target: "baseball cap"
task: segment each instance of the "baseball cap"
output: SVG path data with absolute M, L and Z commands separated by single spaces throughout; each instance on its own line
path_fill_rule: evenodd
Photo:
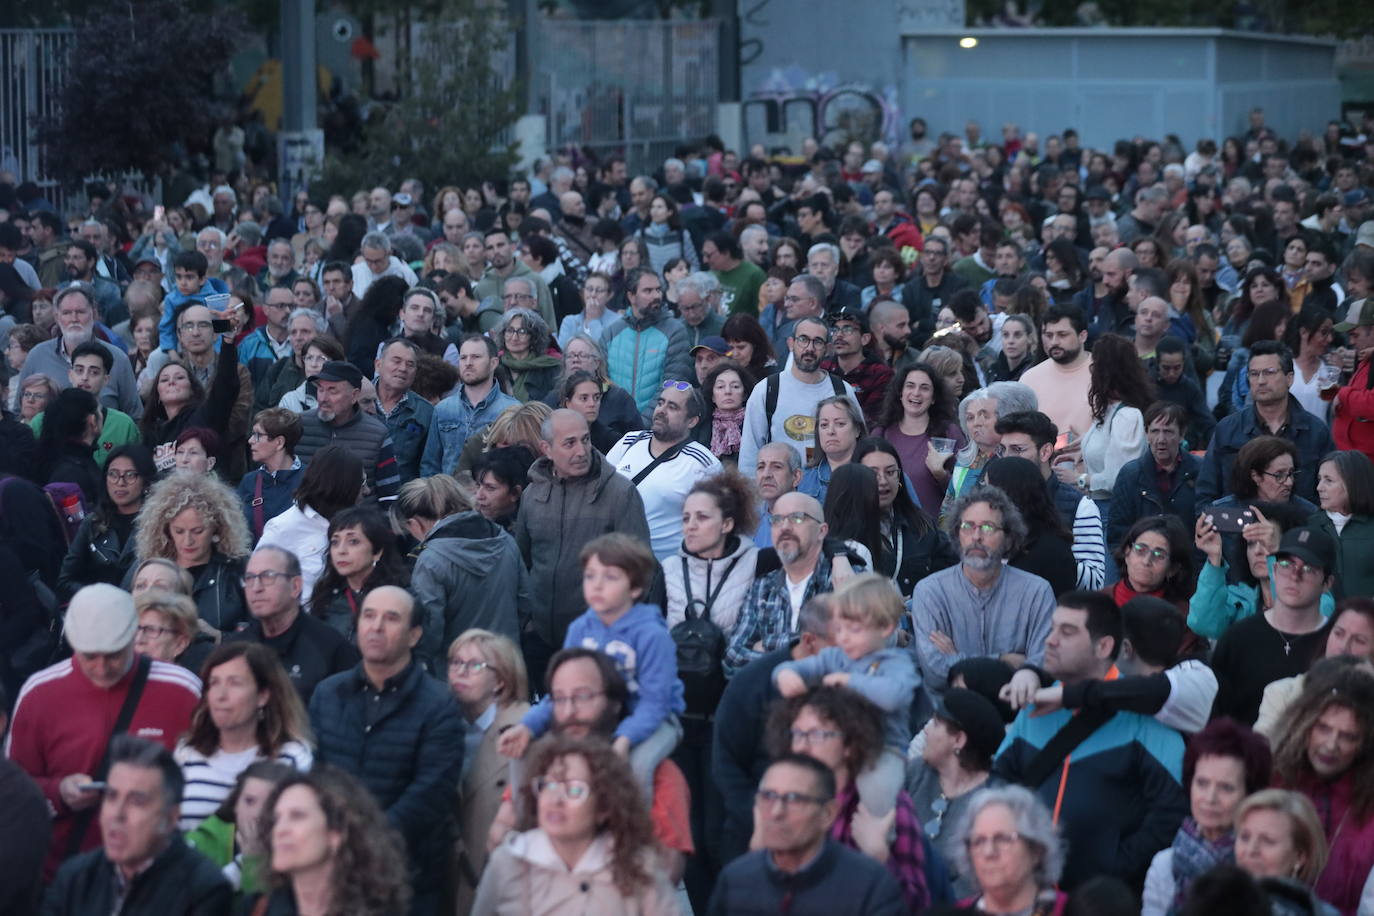
M 350 362 L 339 360 L 328 360 L 324 364 L 319 372 L 308 379 L 313 382 L 327 381 L 332 382 L 346 381 L 356 388 L 361 388 L 362 380 L 361 372 Z
M 1355 188 L 1345 193 L 1342 202 L 1344 206 L 1356 206 L 1364 204 L 1369 200 L 1370 196 L 1369 192 L 1362 188 Z
M 137 268 L 145 264 L 151 265 L 157 268 L 159 272 L 163 272 L 163 264 L 155 257 L 150 255 L 140 258 L 134 265 L 134 269 L 137 270 Z
M 994 757 L 1005 736 L 1005 728 L 1001 717 L 994 705 L 982 695 L 974 691 L 962 688 L 951 688 L 946 693 L 935 712 L 936 716 L 949 722 L 964 732 L 973 747 L 988 758 Z
M 965 687 L 977 693 L 992 703 L 1001 716 L 1004 723 L 1010 723 L 1016 716 L 1016 711 L 999 697 L 1001 688 L 1010 682 L 1015 672 L 1010 665 L 998 658 L 974 656 L 957 662 L 949 669 L 949 679 L 951 683 L 957 678 L 962 676 Z
M 1287 531 L 1283 534 L 1276 557 L 1293 556 L 1307 564 L 1318 567 L 1328 573 L 1335 570 L 1337 550 L 1334 540 L 1324 532 L 1306 527 L 1298 527 Z
M 882 164 L 876 159 L 870 159 L 864 163 L 861 169 L 861 173 L 879 173 L 883 171 Z
M 1345 320 L 1335 325 L 1333 329 L 1338 332 L 1344 333 L 1356 327 L 1365 327 L 1374 326 L 1374 297 L 1368 297 L 1353 302 L 1349 308 Z
M 393 208 L 413 206 L 413 198 L 407 193 L 402 192 L 393 196 L 392 201 Z
M 1356 237 L 1356 246 L 1360 245 L 1374 247 L 1374 220 L 1364 222 L 1359 228 Z
M 691 352 L 694 356 L 697 351 L 703 349 L 708 350 L 722 356 L 727 356 L 730 352 L 730 347 L 723 337 L 716 335 L 711 335 L 701 339 L 699 343 L 692 348 Z
M 131 645 L 136 635 L 138 618 L 132 595 L 115 586 L 103 582 L 82 587 L 72 598 L 65 617 L 64 636 L 75 652 L 107 654 L 121 651 Z

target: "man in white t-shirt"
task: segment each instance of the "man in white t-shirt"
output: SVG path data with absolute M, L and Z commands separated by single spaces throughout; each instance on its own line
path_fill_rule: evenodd
M 755 386 L 747 402 L 740 446 L 739 464 L 740 468 L 754 468 L 760 446 L 774 441 L 786 443 L 796 450 L 806 465 L 809 451 L 815 444 L 815 407 L 824 398 L 845 395 L 853 402 L 857 411 L 861 411 L 855 391 L 851 385 L 821 369 L 829 341 L 829 329 L 821 318 L 799 318 L 787 340 L 792 359 L 789 366 L 775 376 L 770 376 Z
M 705 403 L 700 393 L 688 381 L 670 380 L 664 382 L 654 407 L 651 430 L 629 432 L 608 452 L 607 461 L 621 474 L 634 482 L 643 501 L 654 554 L 661 561 L 675 553 L 682 536 L 681 513 L 687 494 L 698 480 L 716 473 L 722 468 L 720 462 L 708 448 L 689 439 L 692 430 L 704 417 Z

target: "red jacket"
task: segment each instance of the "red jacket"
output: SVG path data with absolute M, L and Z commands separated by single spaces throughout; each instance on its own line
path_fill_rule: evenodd
M 94 775 L 134 676 L 134 669 L 108 691 L 95 686 L 71 659 L 67 659 L 32 675 L 19 692 L 6 749 L 7 755 L 35 780 L 55 812 L 51 842 L 44 872 L 48 882 L 64 857 L 76 814 L 62 801 L 58 786 L 63 778 L 76 772 Z M 127 733 L 160 743 L 171 750 L 188 727 L 202 688 L 198 677 L 180 666 L 154 661 Z M 94 818 L 80 849 L 84 851 L 100 845 L 100 832 Z
M 923 250 L 923 237 L 919 229 L 907 214 L 899 212 L 893 215 L 893 220 L 882 234 L 892 242 L 892 246 L 900 253 L 904 247 L 911 247 L 918 251 Z
M 1359 450 L 1374 460 L 1374 390 L 1368 385 L 1372 358 L 1359 364 L 1349 384 L 1338 390 L 1338 406 L 1333 415 L 1331 431 L 1338 450 Z

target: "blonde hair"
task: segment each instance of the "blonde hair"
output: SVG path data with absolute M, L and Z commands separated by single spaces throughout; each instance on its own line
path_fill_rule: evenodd
M 470 510 L 471 505 L 454 478 L 446 473 L 409 481 L 403 485 L 394 504 L 394 518 L 403 525 L 407 519 L 420 518 L 437 521 L 453 514 Z
M 231 559 L 243 557 L 250 552 L 251 542 L 241 502 L 235 492 L 213 475 L 179 470 L 154 485 L 140 513 L 135 539 L 138 558 L 142 561 L 156 557 L 175 559 L 176 551 L 168 530 L 169 522 L 183 510 L 190 508 L 197 510 L 215 538 L 214 550 Z
M 136 566 L 131 584 L 146 567 L 153 566 L 160 566 L 170 571 L 174 576 L 179 587 L 177 593 L 187 596 L 190 596 L 194 589 L 194 579 L 189 572 L 177 565 L 173 561 L 163 557 L 151 557 L 141 562 Z
M 833 593 L 834 613 L 841 619 L 854 621 L 876 628 L 898 625 L 905 611 L 903 600 L 890 579 L 877 573 L 862 573 L 852 577 Z
M 472 628 L 460 634 L 449 647 L 447 659 L 452 660 L 460 649 L 471 646 L 479 651 L 500 684 L 498 694 L 500 707 L 527 699 L 529 692 L 527 669 L 520 649 L 510 638 L 479 628 Z
M 160 589 L 151 589 L 136 597 L 134 601 L 136 613 L 140 617 L 145 611 L 152 611 L 160 614 L 170 627 L 181 637 L 193 638 L 197 631 L 199 618 L 197 607 L 187 595 Z M 181 574 L 189 576 L 184 570 L 177 569 Z M 167 562 L 159 560 L 149 562 Z
M 538 400 L 506 408 L 488 427 L 483 438 L 484 450 L 488 450 L 503 442 L 509 445 L 523 445 L 536 455 L 540 454 L 541 430 L 542 424 L 552 413 L 552 408 Z
M 1262 790 L 1247 797 L 1237 807 L 1234 820 L 1237 832 L 1248 814 L 1257 810 L 1270 810 L 1287 815 L 1291 828 L 1293 844 L 1302 858 L 1302 863 L 1294 877 L 1305 885 L 1312 886 L 1324 869 L 1328 859 L 1329 851 L 1320 820 L 1312 803 L 1306 796 L 1294 791 L 1270 788 Z

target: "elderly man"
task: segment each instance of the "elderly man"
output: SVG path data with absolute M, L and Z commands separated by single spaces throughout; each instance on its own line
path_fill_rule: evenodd
M 35 374 L 48 375 L 61 389 L 66 387 L 72 363 L 72 354 L 77 346 L 93 339 L 113 355 L 114 365 L 100 394 L 101 402 L 107 406 L 117 408 L 136 420 L 142 416 L 143 406 L 128 357 L 120 348 L 95 337 L 95 292 L 89 284 L 77 283 L 60 289 L 54 299 L 54 308 L 60 333 L 58 337 L 38 344 L 30 351 L 18 379 L 10 383 L 21 388 L 28 377 Z
M 373 231 L 364 235 L 361 244 L 362 261 L 352 265 L 352 293 L 361 299 L 374 280 L 384 276 L 398 276 L 404 279 L 409 287 L 417 284 L 419 278 L 411 268 L 392 253 L 392 242 L 390 237 L 382 231 Z
M 182 667 L 138 656 L 133 647 L 139 621 L 131 595 L 111 585 L 98 583 L 79 590 L 68 606 L 63 633 L 74 655 L 31 676 L 19 693 L 5 754 L 26 771 L 43 792 L 54 812 L 52 840 L 44 872 L 49 879 L 63 859 L 76 851 L 94 848 L 100 839 L 90 828 L 102 795 L 90 784 L 105 780 L 109 770 L 102 767 L 113 723 L 121 723 L 121 730 L 157 741 L 170 751 L 187 728 L 201 692 L 199 679 Z
M 838 271 L 840 263 L 840 253 L 837 246 L 828 242 L 820 242 L 810 247 L 807 256 L 807 272 L 822 282 L 826 291 L 823 305 L 825 313 L 832 314 L 846 307 L 861 308 L 860 289 L 847 281 L 838 279 Z
M 1001 490 L 979 485 L 955 501 L 945 529 L 958 548 L 961 564 L 929 575 L 917 583 L 911 599 L 915 651 L 928 697 L 937 706 L 947 687 L 950 667 L 967 657 L 998 657 L 1015 667 L 1026 661 L 1039 665 L 1056 603 L 1048 582 L 1040 577 L 1004 564 L 1003 560 L 1019 552 L 1029 533 L 1019 510 Z
M 759 223 L 751 223 L 742 230 L 739 237 L 739 243 L 747 260 L 762 271 L 768 265 L 769 245 L 769 234 L 766 225 Z M 756 202 L 755 210 L 758 211 L 762 205 Z M 745 300 L 741 299 L 739 307 L 743 308 Z
M 723 328 L 725 317 L 713 307 L 711 294 L 720 288 L 712 273 L 698 272 L 679 280 L 677 306 L 680 319 L 688 333 L 689 348 L 695 348 L 707 338 L 719 336 Z
M 217 866 L 181 839 L 177 829 L 184 783 L 181 767 L 164 746 L 126 733 L 113 736 L 108 753 L 109 773 L 101 795 L 99 814 L 102 846 L 68 861 L 59 871 L 45 901 L 44 913 L 54 916 L 81 916 L 92 912 L 227 915 L 232 911 L 234 889 Z
M 382 344 L 375 365 L 378 417 L 384 421 L 391 435 L 402 484 L 419 477 L 421 460 L 432 424 L 434 406 L 411 390 L 415 378 L 421 349 L 412 341 L 405 338 L 393 338 Z
M 349 362 L 330 360 L 309 380 L 316 382 L 318 407 L 302 415 L 303 433 L 296 454 L 305 464 L 321 448 L 333 444 L 350 449 L 362 462 L 368 493 L 383 500 L 394 499 L 400 484 L 398 467 L 390 434 L 385 424 L 361 407 L 363 379 L 357 368 Z
M 295 254 L 289 239 L 277 238 L 268 243 L 266 254 L 266 265 L 256 278 L 262 292 L 268 292 L 274 287 L 286 287 L 288 290 L 301 275 L 295 270 Z
M 769 520 L 776 500 L 785 494 L 796 490 L 803 475 L 803 466 L 801 457 L 797 451 L 784 443 L 775 442 L 764 445 L 759 449 L 755 467 L 755 483 L 760 499 L 760 527 L 753 537 L 757 547 L 772 547 L 772 526 Z

